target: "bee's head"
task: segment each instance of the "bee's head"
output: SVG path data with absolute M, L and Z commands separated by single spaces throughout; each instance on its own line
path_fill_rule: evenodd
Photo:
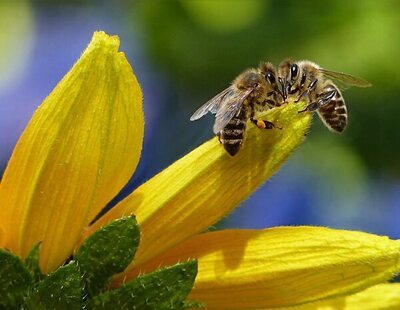
M 278 80 L 281 85 L 285 98 L 286 100 L 288 93 L 289 93 L 292 86 L 299 80 L 300 72 L 300 68 L 297 63 L 290 59 L 285 59 L 287 60 L 282 61 L 278 68 Z
M 277 75 L 275 67 L 270 63 L 262 63 L 259 68 L 259 71 L 261 74 L 265 79 L 268 84 L 272 86 L 274 89 L 277 84 L 276 83 L 276 75 Z
M 263 76 L 265 80 L 272 90 L 273 90 L 279 93 L 285 102 L 287 96 L 284 89 L 283 80 L 279 77 L 275 68 L 271 63 L 262 63 L 259 68 L 259 73 Z M 281 89 L 280 90 L 277 81 L 281 85 Z
M 296 62 L 295 62 L 291 59 L 285 59 L 285 60 L 281 62 L 278 68 L 278 76 L 282 78 L 282 79 L 286 79 L 289 82 L 293 83 L 299 76 L 299 71 L 300 71 L 299 67 Z

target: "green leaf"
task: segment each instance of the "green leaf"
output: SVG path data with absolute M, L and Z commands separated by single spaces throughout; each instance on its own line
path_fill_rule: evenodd
M 48 276 L 35 287 L 26 301 L 26 305 L 27 309 L 62 309 L 82 309 L 83 306 L 82 299 L 81 275 L 77 264 L 75 261 L 71 261 L 68 265 L 62 266 Z
M 32 248 L 30 252 L 26 258 L 24 262 L 26 267 L 30 272 L 33 278 L 34 283 L 36 283 L 43 279 L 45 276 L 41 271 L 39 265 L 39 255 L 40 243 L 37 244 L 37 245 Z
M 158 270 L 152 273 L 141 276 L 129 282 L 120 288 L 110 291 L 104 293 L 95 297 L 89 301 L 87 309 L 173 309 L 182 309 L 184 305 L 184 301 L 191 290 L 197 273 L 197 261 L 193 260 L 185 263 L 180 263 L 170 267 Z
M 85 287 L 89 296 L 93 296 L 99 293 L 106 284 L 109 278 L 114 274 L 122 272 L 132 261 L 139 244 L 140 236 L 140 232 L 135 218 L 131 216 L 127 216 L 114 221 L 95 232 L 87 239 L 76 253 L 74 258 L 78 263 L 85 282 Z
M 27 293 L 29 288 L 32 283 L 32 279 L 31 275 L 29 271 L 24 265 L 22 261 L 15 255 L 7 251 L 0 249 L 0 309 L 6 308 L 4 309 L 13 308 L 18 309 L 21 304 L 22 304 L 23 298 Z

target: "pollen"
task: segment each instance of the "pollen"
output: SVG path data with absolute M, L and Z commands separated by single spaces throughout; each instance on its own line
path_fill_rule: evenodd
M 261 129 L 265 129 L 266 127 L 266 125 L 264 121 L 262 120 L 257 120 L 257 127 Z

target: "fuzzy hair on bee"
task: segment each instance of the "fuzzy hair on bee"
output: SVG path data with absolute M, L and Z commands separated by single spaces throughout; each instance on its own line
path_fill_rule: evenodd
M 305 99 L 308 103 L 307 107 L 298 113 L 309 111 L 312 112 L 316 111 L 320 118 L 327 128 L 333 132 L 342 133 L 348 125 L 348 114 L 346 105 L 340 89 L 335 82 L 345 86 L 366 87 L 371 87 L 370 83 L 363 79 L 344 73 L 327 70 L 308 60 L 296 61 L 290 59 L 286 59 L 278 66 L 278 77 L 282 82 L 282 91 L 285 102 L 287 100 L 297 102 Z
M 235 156 L 243 145 L 248 120 L 261 129 L 281 129 L 270 121 L 256 118 L 256 113 L 277 107 L 290 102 L 296 103 L 302 100 L 307 102 L 307 107 L 298 113 L 315 111 L 328 129 L 337 133 L 343 132 L 347 126 L 348 120 L 348 114 L 346 105 L 340 89 L 335 83 L 339 83 L 346 86 L 369 87 L 370 83 L 360 78 L 344 73 L 327 70 L 308 60 L 294 61 L 290 59 L 284 59 L 277 68 L 271 62 L 262 62 L 257 69 L 248 69 L 236 77 L 229 86 L 204 104 L 190 117 L 191 122 L 197 120 L 210 112 L 215 115 L 215 122 L 213 128 L 214 133 L 218 136 L 220 142 L 231 156 Z
M 257 112 L 272 108 L 272 107 L 281 105 L 282 99 L 279 88 L 276 82 L 276 69 L 271 63 L 262 63 L 258 69 L 248 69 L 235 78 L 229 87 L 225 89 L 203 105 L 191 116 L 190 120 L 194 121 L 202 117 L 209 112 L 216 115 L 213 130 L 218 137 L 220 142 L 224 147 L 228 154 L 232 156 L 236 155 L 240 149 L 244 141 L 246 128 L 248 119 L 255 125 L 261 129 L 269 129 L 278 128 L 271 122 L 254 118 Z

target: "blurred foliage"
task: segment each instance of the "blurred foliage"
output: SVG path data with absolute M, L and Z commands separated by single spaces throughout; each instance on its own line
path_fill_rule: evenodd
M 265 7 L 266 1 L 252 0 L 240 0 L 232 1 L 228 0 L 210 1 L 200 1 L 182 1 L 182 5 L 192 19 L 202 27 L 209 31 L 224 34 L 235 32 L 252 25 L 257 20 L 262 17 Z
M 37 4 L 35 5 L 49 6 L 72 5 L 86 5 L 91 4 L 92 0 L 31 0 L 31 2 Z M 97 2 L 101 2 L 100 0 Z
M 337 213 L 349 217 L 354 216 L 362 212 L 363 204 L 363 200 L 368 183 L 367 167 L 364 165 L 360 155 L 355 152 L 353 146 L 342 142 L 340 136 L 315 132 L 301 148 L 297 154 L 296 159 L 303 169 L 301 173 L 309 189 L 314 191 L 313 193 L 316 199 L 320 201 L 318 211 L 324 212 L 327 217 L 334 219 L 340 217 Z
M 154 64 L 169 75 L 174 85 L 190 94 L 190 102 L 199 104 L 225 87 L 239 73 L 248 67 L 257 66 L 260 61 L 267 60 L 277 64 L 284 58 L 309 59 L 328 69 L 350 73 L 364 78 L 375 84 L 371 89 L 347 89 L 345 95 L 349 109 L 350 127 L 341 138 L 344 143 L 350 145 L 360 154 L 367 165 L 376 170 L 383 170 L 392 175 L 400 175 L 400 141 L 397 118 L 400 113 L 400 107 L 397 103 L 397 90 L 400 79 L 397 69 L 399 65 L 400 38 L 397 34 L 400 24 L 400 2 L 394 0 L 384 1 L 282 1 L 249 0 L 245 1 L 180 0 L 171 1 L 155 0 L 149 1 L 142 0 L 132 3 L 128 23 L 137 29 Z

